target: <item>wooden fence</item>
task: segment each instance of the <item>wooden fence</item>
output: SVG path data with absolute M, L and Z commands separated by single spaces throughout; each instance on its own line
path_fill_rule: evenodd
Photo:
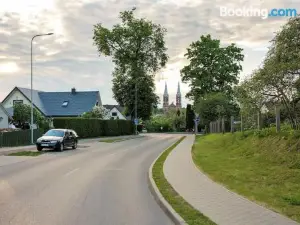
M 0 148 L 3 147 L 12 147 L 19 146 L 30 145 L 31 143 L 31 130 L 20 130 L 22 131 L 3 132 L 0 133 Z M 43 134 L 41 130 L 35 129 L 34 132 L 34 142 Z

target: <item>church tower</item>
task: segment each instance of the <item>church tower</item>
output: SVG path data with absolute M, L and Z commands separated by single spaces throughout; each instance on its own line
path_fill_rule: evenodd
M 167 88 L 167 84 L 165 81 L 165 87 L 163 97 L 163 108 L 165 111 L 168 110 L 169 104 L 169 97 Z
M 178 85 L 176 97 L 176 107 L 177 109 L 181 109 L 182 107 L 181 100 L 181 96 L 180 85 L 178 81 Z

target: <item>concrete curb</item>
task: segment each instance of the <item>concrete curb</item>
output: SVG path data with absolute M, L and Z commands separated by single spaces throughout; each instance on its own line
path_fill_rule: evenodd
M 165 199 L 160 192 L 154 181 L 152 171 L 153 167 L 155 163 L 159 158 L 167 149 L 173 145 L 174 144 L 172 144 L 159 155 L 154 161 L 151 165 L 148 171 L 148 186 L 153 197 L 160 207 L 172 221 L 175 225 L 187 225 L 187 224 L 183 219 L 172 207 Z

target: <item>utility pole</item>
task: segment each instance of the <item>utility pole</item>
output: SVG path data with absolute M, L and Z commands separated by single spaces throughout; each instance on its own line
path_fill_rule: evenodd
M 33 128 L 33 42 L 34 38 L 41 36 L 44 36 L 53 35 L 53 33 L 48 33 L 46 34 L 39 34 L 32 37 L 31 42 L 31 98 L 30 96 L 31 104 L 31 143 L 34 144 L 34 140 L 33 135 L 34 135 Z
M 137 135 L 138 134 L 137 131 L 137 80 L 136 78 L 135 87 L 135 122 L 134 120 L 135 124 L 135 134 Z

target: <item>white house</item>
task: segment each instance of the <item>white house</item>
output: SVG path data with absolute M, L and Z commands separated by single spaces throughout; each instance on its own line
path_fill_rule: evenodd
M 9 119 L 11 119 L 11 116 L 9 114 L 0 102 L 0 129 L 7 128 L 9 128 Z
M 109 118 L 119 119 L 122 120 L 126 120 L 126 117 L 122 114 L 123 108 L 121 106 L 117 105 L 104 105 L 102 106 L 109 110 Z

